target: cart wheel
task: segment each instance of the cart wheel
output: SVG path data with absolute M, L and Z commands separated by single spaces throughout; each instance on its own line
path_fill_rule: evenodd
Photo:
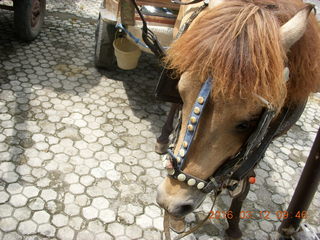
M 115 59 L 113 43 L 115 36 L 116 29 L 115 28 L 115 24 L 109 23 L 103 21 L 100 15 L 99 16 L 99 17 L 95 35 L 96 39 L 95 50 L 95 65 L 96 67 L 105 68 L 111 70 L 115 68 L 116 59 Z
M 46 0 L 14 0 L 14 18 L 15 28 L 16 32 L 21 39 L 26 41 L 30 41 L 34 39 L 38 35 L 43 24 L 46 8 Z

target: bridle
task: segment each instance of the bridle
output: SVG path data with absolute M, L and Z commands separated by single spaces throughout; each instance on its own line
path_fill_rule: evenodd
M 272 124 L 270 124 L 275 116 L 275 110 L 269 102 L 263 98 L 257 95 L 257 96 L 263 103 L 265 105 L 260 116 L 256 129 L 253 131 L 237 153 L 222 164 L 215 173 L 214 173 L 207 179 L 201 179 L 186 173 L 183 171 L 188 155 L 191 146 L 195 135 L 203 112 L 210 97 L 211 88 L 215 81 L 211 78 L 208 78 L 202 86 L 191 111 L 187 124 L 183 141 L 177 155 L 173 154 L 173 150 L 178 141 L 175 141 L 174 146 L 170 146 L 164 160 L 166 161 L 164 165 L 171 167 L 167 167 L 168 176 L 186 184 L 191 187 L 195 187 L 196 188 L 204 193 L 214 192 L 216 196 L 224 187 L 231 191 L 235 190 L 250 170 L 252 170 L 263 157 L 266 150 L 286 117 L 286 110 L 282 111 L 276 121 Z M 177 140 L 179 136 L 175 136 Z M 170 164 L 166 162 L 170 160 Z
M 211 197 L 212 201 L 211 212 L 215 204 L 217 197 L 225 187 L 228 189 L 232 197 L 237 197 L 244 191 L 248 175 L 263 157 L 266 150 L 288 115 L 289 108 L 282 110 L 276 120 L 271 124 L 275 116 L 275 110 L 269 102 L 260 96 L 256 95 L 265 105 L 260 116 L 258 124 L 256 128 L 250 135 L 242 146 L 237 154 L 230 158 L 214 173 L 207 179 L 204 180 L 183 172 L 186 161 L 203 112 L 210 97 L 211 88 L 214 83 L 213 78 L 208 78 L 201 88 L 189 116 L 183 141 L 177 155 L 173 153 L 178 141 L 182 122 L 181 109 L 179 115 L 179 120 L 176 128 L 174 132 L 173 145 L 169 147 L 168 152 L 164 159 L 164 166 L 166 167 L 169 177 L 185 183 L 189 186 L 196 188 L 205 194 L 212 193 Z M 192 233 L 201 227 L 208 220 L 210 213 L 197 224 L 188 230 L 175 237 L 175 240 L 180 239 Z M 164 229 L 166 240 L 171 240 L 170 229 L 170 216 L 166 210 L 164 217 Z M 289 69 L 285 67 L 284 74 L 285 81 L 289 78 Z

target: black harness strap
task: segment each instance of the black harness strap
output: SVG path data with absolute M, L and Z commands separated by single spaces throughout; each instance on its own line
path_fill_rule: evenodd
M 276 121 L 271 125 L 267 132 L 267 133 L 258 147 L 248 155 L 247 161 L 246 161 L 232 174 L 231 179 L 240 181 L 242 179 L 249 173 L 249 171 L 253 169 L 260 161 L 263 158 L 266 151 L 272 141 L 287 118 L 290 107 L 286 107 L 280 114 L 280 115 Z
M 213 177 L 217 177 L 226 175 L 230 175 L 232 174 L 247 163 L 247 161 L 257 161 L 250 158 L 252 154 L 258 146 L 260 146 L 267 132 L 270 123 L 274 116 L 274 112 L 273 109 L 265 108 L 260 118 L 259 123 L 256 129 L 249 137 L 246 142 L 237 154 L 229 159 L 223 164 L 222 164 L 214 174 Z
M 147 26 L 146 20 L 145 19 L 138 6 L 137 5 L 135 0 L 131 0 L 142 21 L 143 25 L 142 32 L 142 37 L 145 43 L 150 49 L 160 60 L 165 56 L 165 52 L 163 48 L 159 42 L 156 36 Z
M 184 2 L 177 0 L 171 0 L 171 2 L 181 5 L 189 5 L 198 3 L 204 1 L 202 0 L 195 0 L 188 2 Z
M 142 21 L 143 25 L 142 32 L 142 37 L 145 43 L 156 56 L 161 60 L 166 55 L 164 50 L 160 43 L 159 42 L 155 34 L 148 28 L 147 23 L 145 19 L 138 6 L 137 5 L 135 0 L 131 0 Z M 181 34 L 187 30 L 192 22 L 197 17 L 200 12 L 208 6 L 208 2 L 204 2 L 204 4 L 197 9 L 193 13 L 186 23 L 180 28 L 178 34 L 177 33 L 177 38 L 181 36 Z M 178 0 L 173 0 L 173 2 L 182 5 L 186 5 L 198 3 L 204 1 L 202 0 L 194 0 L 190 2 L 186 3 L 184 3 Z
M 177 34 L 176 39 L 180 37 L 185 31 L 187 31 L 194 19 L 198 16 L 201 11 L 205 9 L 208 5 L 205 1 L 204 4 L 196 9 L 192 14 L 188 20 L 184 23 L 182 27 L 180 27 L 179 32 Z M 201 2 L 199 1 L 197 0 L 197 2 Z M 186 3 L 185 5 L 187 5 Z

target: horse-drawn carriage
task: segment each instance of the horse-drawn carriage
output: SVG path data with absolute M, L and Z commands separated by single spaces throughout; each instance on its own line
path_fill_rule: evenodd
M 14 22 L 15 30 L 20 39 L 26 41 L 30 41 L 34 39 L 39 33 L 43 24 L 46 8 L 46 0 L 13 0 L 13 7 L 5 5 L 0 5 L 0 7 L 6 9 L 10 10 L 14 10 Z

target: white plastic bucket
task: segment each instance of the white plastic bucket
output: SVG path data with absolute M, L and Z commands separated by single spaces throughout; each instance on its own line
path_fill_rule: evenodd
M 119 38 L 114 40 L 113 44 L 118 67 L 124 70 L 130 70 L 136 68 L 138 63 L 139 58 L 141 55 L 141 51 L 138 46 L 137 46 L 132 42 L 129 40 L 125 38 Z

